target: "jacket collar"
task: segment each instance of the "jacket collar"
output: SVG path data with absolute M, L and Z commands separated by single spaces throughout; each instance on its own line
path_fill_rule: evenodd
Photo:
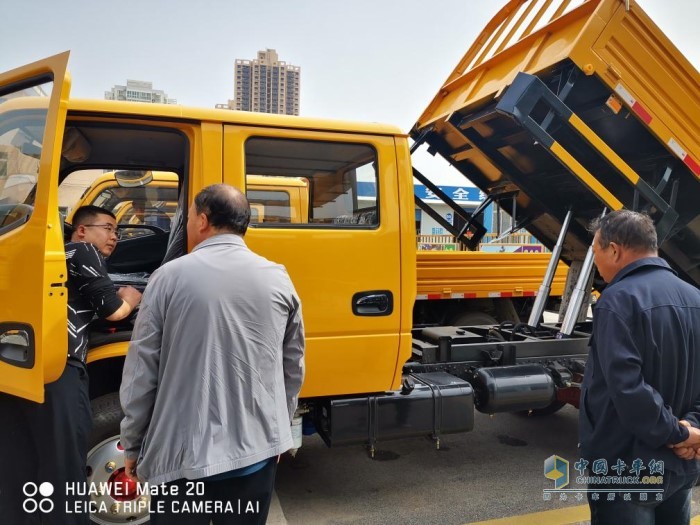
M 662 268 L 677 274 L 668 264 L 665 260 L 659 257 L 644 257 L 646 258 L 639 259 L 626 266 L 618 272 L 609 284 L 611 286 L 633 273 L 643 268 L 652 267 Z
M 239 246 L 246 247 L 244 239 L 240 236 L 236 234 L 217 234 L 201 242 L 193 248 L 192 253 L 198 250 L 209 246 L 225 244 L 235 245 Z

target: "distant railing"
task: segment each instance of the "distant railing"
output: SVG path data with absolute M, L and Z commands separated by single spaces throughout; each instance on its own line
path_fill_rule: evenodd
M 494 233 L 486 233 L 479 245 L 478 251 L 492 252 L 523 253 L 544 253 L 550 251 L 528 232 L 517 232 L 500 238 Z M 439 235 L 417 235 L 417 249 L 427 251 L 466 251 L 466 246 L 456 241 L 454 236 L 447 234 Z
M 498 235 L 494 233 L 486 233 L 481 242 L 483 244 L 488 244 L 496 242 L 499 243 L 522 244 L 539 244 L 539 241 L 532 235 L 529 232 L 523 231 L 507 235 L 499 239 Z

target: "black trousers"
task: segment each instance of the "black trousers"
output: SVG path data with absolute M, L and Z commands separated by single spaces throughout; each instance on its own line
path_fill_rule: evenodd
M 649 500 L 641 503 L 637 497 L 626 502 L 619 493 L 615 495 L 616 499 L 611 502 L 607 500 L 605 493 L 601 493 L 598 500 L 592 499 L 592 493 L 588 492 L 588 497 L 591 514 L 591 525 L 686 525 L 690 523 L 691 515 L 691 501 L 692 491 L 698 479 L 698 474 L 678 474 L 668 470 L 664 473 L 663 496 L 662 501 L 657 501 L 654 494 L 649 494 Z
M 86 483 L 86 460 L 89 435 L 92 426 L 87 372 L 82 368 L 67 365 L 58 380 L 45 386 L 45 402 L 40 404 L 0 393 L 0 493 L 0 522 L 14 525 L 39 524 L 61 525 L 89 525 L 89 513 L 84 511 L 88 497 L 66 495 L 66 484 Z
M 262 469 L 250 475 L 215 481 L 202 481 L 181 479 L 165 485 L 169 491 L 176 486 L 178 494 L 159 495 L 151 497 L 151 525 L 209 525 L 210 521 L 214 525 L 265 525 L 273 492 L 277 466 L 276 457 Z M 221 510 L 217 512 L 216 506 Z

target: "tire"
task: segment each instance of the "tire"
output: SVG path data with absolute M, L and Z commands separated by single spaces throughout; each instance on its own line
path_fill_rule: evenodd
M 119 441 L 120 435 L 120 423 L 123 417 L 118 393 L 114 392 L 95 399 L 91 402 L 93 414 L 93 428 L 90 436 L 88 458 L 87 456 L 88 483 L 93 483 L 97 486 L 103 486 L 110 482 L 122 482 L 126 479 L 123 474 L 124 466 L 124 454 Z M 101 493 L 97 495 L 91 495 L 91 499 L 96 503 L 95 508 L 106 507 L 109 511 L 92 513 L 90 517 L 91 522 L 101 525 L 114 525 L 118 523 L 132 523 L 138 525 L 145 525 L 150 521 L 148 510 L 148 502 L 140 512 L 131 508 L 118 507 L 123 504 L 108 493 Z M 137 499 L 137 494 L 128 499 L 133 500 Z M 140 498 L 149 498 L 145 495 Z
M 93 426 L 89 441 L 89 448 L 93 448 L 94 446 L 108 438 L 120 435 L 120 424 L 123 417 L 118 393 L 114 392 L 99 397 L 91 401 Z
M 450 324 L 453 326 L 464 326 L 487 325 L 499 325 L 498 321 L 490 315 L 483 312 L 475 311 L 465 311 L 461 312 L 458 312 L 450 318 Z

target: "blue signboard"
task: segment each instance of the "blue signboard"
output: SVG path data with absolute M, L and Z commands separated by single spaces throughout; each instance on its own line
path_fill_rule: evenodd
M 358 194 L 359 197 L 371 197 L 376 198 L 377 194 L 376 189 L 376 182 L 357 182 Z
M 482 201 L 484 197 L 482 192 L 478 188 L 466 186 L 438 186 L 440 190 L 455 201 L 461 201 L 478 202 Z M 423 200 L 430 201 L 439 201 L 440 199 L 431 191 L 423 185 L 414 185 L 414 191 L 417 196 Z
M 443 192 L 456 201 L 480 202 L 484 199 L 484 195 L 478 188 L 466 186 L 438 186 Z M 358 197 L 372 197 L 376 198 L 376 184 L 373 182 L 358 182 Z M 436 195 L 425 186 L 416 184 L 414 187 L 414 191 L 417 196 L 423 200 L 429 201 L 440 201 Z

